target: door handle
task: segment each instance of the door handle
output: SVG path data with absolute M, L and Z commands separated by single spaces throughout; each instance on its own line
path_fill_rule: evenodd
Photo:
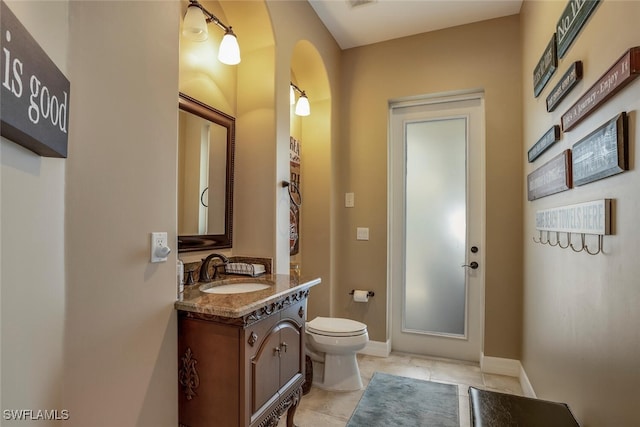
M 475 270 L 476 269 L 480 266 L 479 265 L 477 262 L 474 261 L 469 264 L 464 264 L 460 267 L 468 267 Z

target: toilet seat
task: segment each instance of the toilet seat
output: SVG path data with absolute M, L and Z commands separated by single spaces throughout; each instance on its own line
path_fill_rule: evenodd
M 361 335 L 367 333 L 367 325 L 357 321 L 341 318 L 317 317 L 306 324 L 307 332 L 325 336 L 338 337 L 348 337 Z

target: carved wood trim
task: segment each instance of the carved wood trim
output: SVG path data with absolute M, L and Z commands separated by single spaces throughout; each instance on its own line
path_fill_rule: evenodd
M 195 365 L 199 362 L 194 357 L 191 349 L 188 347 L 181 359 L 182 365 L 179 371 L 179 384 L 183 387 L 183 391 L 187 400 L 193 399 L 197 394 L 195 390 L 199 387 L 200 383 L 199 376 Z
M 282 399 L 279 403 L 265 419 L 259 424 L 255 427 L 277 427 L 278 424 L 282 415 L 292 407 L 296 407 L 299 403 L 302 396 L 302 385 L 292 391 L 287 397 Z M 288 416 L 293 416 L 293 414 L 288 414 Z M 293 425 L 293 420 L 291 420 L 291 425 Z
M 248 341 L 249 345 L 253 347 L 257 341 L 258 339 L 258 337 L 256 333 L 254 332 L 252 332 L 249 337 Z

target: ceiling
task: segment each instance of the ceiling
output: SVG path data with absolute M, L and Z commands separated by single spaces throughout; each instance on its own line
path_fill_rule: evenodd
M 315 11 L 342 49 L 366 45 L 383 41 L 489 19 L 518 14 L 523 0 L 355 0 L 308 0 Z

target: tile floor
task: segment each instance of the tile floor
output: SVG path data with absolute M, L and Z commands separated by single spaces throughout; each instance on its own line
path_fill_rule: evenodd
M 459 388 L 459 410 L 461 427 L 470 427 L 468 395 L 468 386 L 474 386 L 480 388 L 509 393 L 522 395 L 522 390 L 517 378 L 505 376 L 482 373 L 478 365 L 469 363 L 443 359 L 436 359 L 414 355 L 393 352 L 389 357 L 384 358 L 362 355 L 358 355 L 358 362 L 365 388 L 375 371 L 444 383 L 457 384 Z M 365 389 L 353 392 L 329 392 L 313 387 L 311 391 L 303 397 L 295 417 L 295 424 L 299 427 L 344 427 L 360 399 Z M 286 424 L 284 416 L 277 427 L 284 427 Z

